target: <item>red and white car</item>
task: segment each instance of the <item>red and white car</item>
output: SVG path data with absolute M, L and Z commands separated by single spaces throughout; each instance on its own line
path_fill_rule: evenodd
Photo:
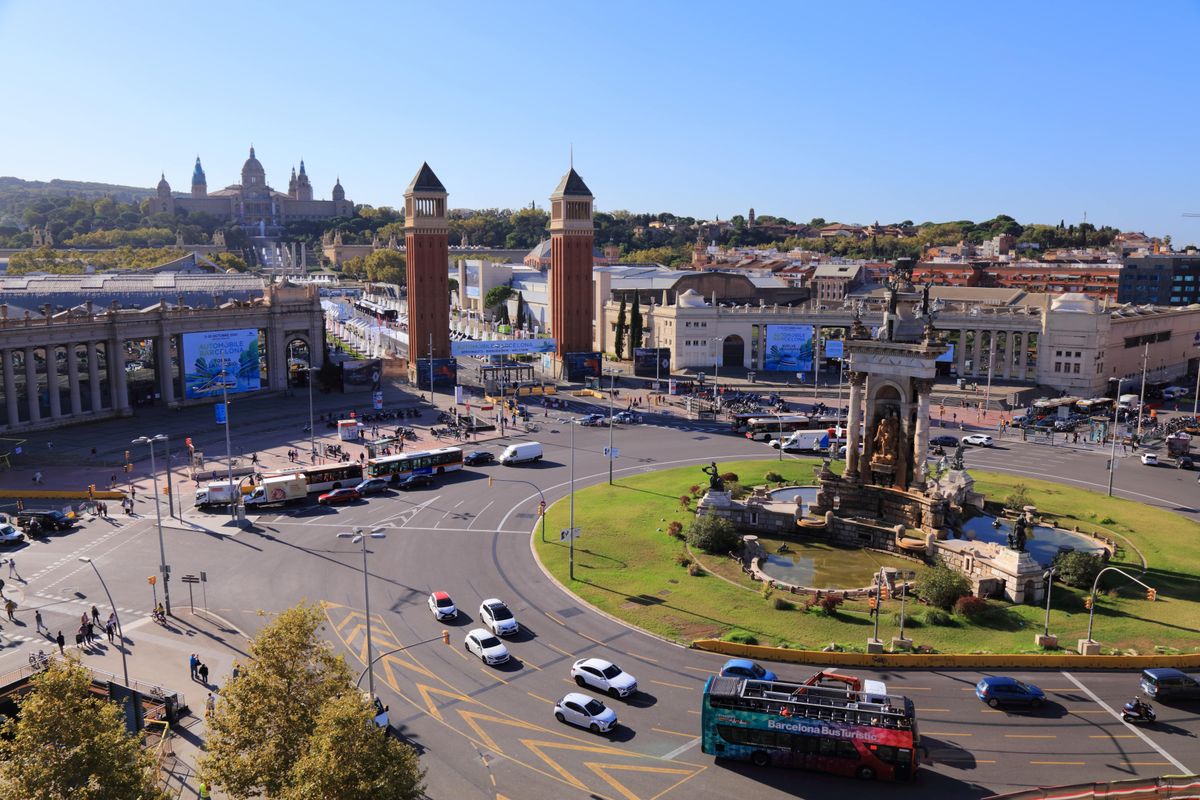
M 428 600 L 428 604 L 431 611 L 437 620 L 452 620 L 456 618 L 458 613 L 456 607 L 448 593 L 441 591 L 435 591 L 430 594 Z

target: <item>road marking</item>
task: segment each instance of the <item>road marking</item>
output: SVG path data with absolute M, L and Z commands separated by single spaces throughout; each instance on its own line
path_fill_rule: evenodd
M 473 526 L 482 516 L 490 506 L 494 504 L 495 500 L 488 503 L 484 508 L 477 512 L 472 520 L 472 522 L 468 524 L 468 530 L 474 527 Z
M 716 675 L 716 670 L 712 669 L 708 669 L 698 668 L 687 666 L 682 667 L 686 669 L 697 672 L 707 675 Z
M 1088 762 L 1080 761 L 1046 761 L 1032 760 L 1028 763 L 1039 765 L 1084 765 Z
M 658 660 L 635 653 L 629 652 L 628 655 L 635 658 L 655 664 L 659 663 Z
M 1163 761 L 1135 762 L 1131 761 L 1125 761 L 1124 763 L 1129 766 L 1169 766 L 1171 762 Z
M 494 674 L 494 672 L 484 667 L 480 667 L 481 671 L 498 681 L 508 686 L 510 682 Z
M 696 710 L 688 709 L 687 711 L 689 714 L 700 715 L 701 712 Z
M 932 691 L 932 687 L 918 687 L 910 686 L 898 685 L 891 688 L 903 691 Z M 970 691 L 972 691 L 975 689 L 971 688 Z
M 694 733 L 685 733 L 654 727 L 650 729 L 659 732 L 691 739 L 696 737 Z
M 651 680 L 650 682 L 656 684 L 664 686 L 676 688 L 689 691 L 694 691 L 696 687 L 691 687 L 683 685 L 666 682 L 659 681 L 655 680 Z
M 549 704 L 554 705 L 554 701 L 548 699 L 536 694 L 532 692 L 527 692 L 528 695 L 533 698 Z
M 569 658 L 574 658 L 574 654 L 560 648 L 550 643 L 546 643 L 547 646 L 565 656 Z
M 598 645 L 602 646 L 606 646 L 605 642 L 603 642 L 588 635 L 578 632 L 576 633 L 586 639 Z
M 1034 735 L 1012 734 L 1005 734 L 1004 738 L 1025 739 L 1054 739 L 1058 737 L 1055 735 Z
M 564 622 L 549 612 L 543 612 L 547 617 L 561 626 L 566 627 Z
M 1069 710 L 1068 713 L 1073 714 L 1085 715 L 1088 714 L 1105 714 L 1106 712 L 1102 710 L 1096 709 L 1090 710 Z
M 700 737 L 696 737 L 688 742 L 662 756 L 663 759 L 668 761 L 673 760 L 702 741 Z
M 1077 687 L 1086 694 L 1098 705 L 1107 711 L 1117 720 L 1127 727 L 1132 733 L 1140 738 L 1184 774 L 1191 774 L 1191 771 L 1141 731 L 1128 722 L 1124 720 L 1122 716 L 1102 700 L 1092 691 L 1070 673 L 1064 672 L 1062 674 Z
M 919 711 L 926 712 L 948 712 L 950 709 L 942 708 L 931 708 L 921 707 Z
M 1089 735 L 1088 738 L 1097 739 L 1134 739 L 1138 737 L 1134 735 L 1128 735 L 1113 734 L 1109 735 Z
M 538 666 L 531 661 L 522 659 L 521 661 L 522 665 L 530 667 L 538 671 L 542 671 L 542 668 Z
M 926 731 L 923 735 L 945 737 L 969 737 L 974 735 L 971 733 L 962 733 L 940 732 L 936 732 Z

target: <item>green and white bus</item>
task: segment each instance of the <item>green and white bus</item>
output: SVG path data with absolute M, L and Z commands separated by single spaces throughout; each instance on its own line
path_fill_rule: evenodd
M 431 450 L 410 452 L 368 459 L 366 473 L 368 478 L 393 478 L 398 480 L 412 474 L 427 474 L 438 475 L 463 468 L 463 450 L 457 447 L 448 447 Z

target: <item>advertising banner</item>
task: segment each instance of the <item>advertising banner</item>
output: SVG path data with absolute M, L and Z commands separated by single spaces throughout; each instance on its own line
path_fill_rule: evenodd
M 478 341 L 455 341 L 451 343 L 451 353 L 457 357 L 553 353 L 556 349 L 556 341 L 552 339 L 518 339 L 514 340 Z
M 828 359 L 839 359 L 844 357 L 844 341 L 837 339 L 827 339 L 824 344 L 824 357 Z
M 223 390 L 229 393 L 253 391 L 261 388 L 261 379 L 259 349 L 259 334 L 255 328 L 182 334 L 183 355 L 182 364 L 185 369 L 185 395 L 187 399 L 199 399 L 220 395 Z
M 360 390 L 381 391 L 382 359 L 364 359 L 362 360 L 348 360 L 342 362 L 342 385 L 343 391 L 352 390 Z
M 634 352 L 634 375 L 641 377 L 656 377 L 669 374 L 671 353 L 670 348 L 636 348 Z
M 954 363 L 955 345 L 951 342 L 948 346 L 948 351 L 936 359 L 936 362 L 949 363 Z
M 453 358 L 443 358 L 441 359 L 433 359 L 433 379 L 435 387 L 442 388 L 454 387 L 457 383 L 457 361 Z M 430 358 L 416 360 L 417 370 L 416 368 L 417 387 L 421 390 L 430 390 Z
M 584 352 L 582 353 L 567 353 L 564 357 L 566 376 L 567 382 L 582 382 L 589 378 L 599 378 L 602 374 L 602 358 L 600 352 Z
M 810 325 L 792 325 L 775 324 L 767 326 L 764 363 L 764 369 L 768 371 L 813 371 L 813 348 L 814 327 Z

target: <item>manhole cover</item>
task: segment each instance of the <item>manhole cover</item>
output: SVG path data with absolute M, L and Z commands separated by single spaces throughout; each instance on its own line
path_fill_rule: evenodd
M 702 441 L 707 440 L 711 438 L 710 436 L 702 435 L 700 436 L 696 436 L 692 437 L 694 441 L 695 440 L 698 441 Z
M 578 615 L 582 613 L 581 609 L 577 608 L 570 608 L 556 612 L 560 617 L 565 618 L 569 618 Z

